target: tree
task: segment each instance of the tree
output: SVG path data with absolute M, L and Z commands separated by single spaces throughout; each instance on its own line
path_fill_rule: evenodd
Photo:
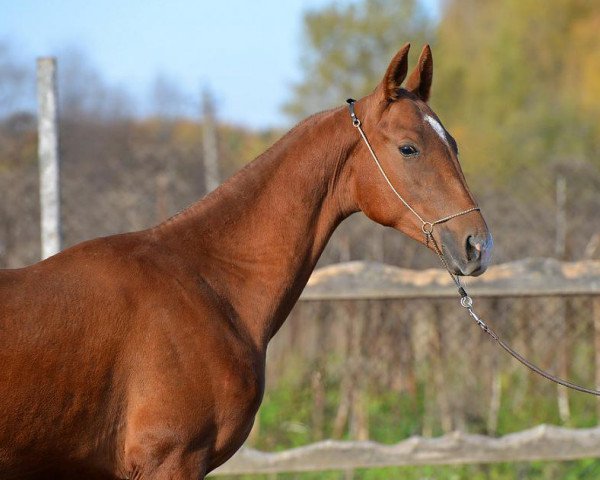
M 556 158 L 586 155 L 590 145 L 582 142 L 581 128 L 593 118 L 585 118 L 575 98 L 589 102 L 589 87 L 600 80 L 600 69 L 593 67 L 599 64 L 600 44 L 597 34 L 599 4 L 585 0 L 560 0 L 551 4 L 530 0 L 510 0 L 500 3 L 487 0 L 449 0 L 439 26 L 436 59 L 436 84 L 433 104 L 462 144 L 469 145 L 469 155 L 464 159 L 469 169 L 489 168 L 489 164 L 482 161 L 492 155 L 502 177 L 509 180 L 516 165 L 545 166 Z
M 367 0 L 347 5 L 334 4 L 321 10 L 309 11 L 304 18 L 304 37 L 306 46 L 301 59 L 303 78 L 293 86 L 291 100 L 283 107 L 286 112 L 297 119 L 331 106 L 338 105 L 351 96 L 360 97 L 370 92 L 380 80 L 390 59 L 402 44 L 408 41 L 419 44 L 431 39 L 431 26 L 430 21 L 415 0 Z
M 15 60 L 13 51 L 11 47 L 8 43 L 0 43 L 0 118 L 4 118 L 8 116 L 13 109 L 21 107 L 25 92 L 29 89 L 34 92 L 32 75 L 25 67 Z
M 127 91 L 117 86 L 109 85 L 95 67 L 86 53 L 80 49 L 71 47 L 62 51 L 57 55 L 58 67 L 57 71 L 58 75 L 60 114 L 62 118 L 78 119 L 85 118 L 93 118 L 99 121 L 126 118 L 132 115 L 134 109 L 132 99 Z
M 179 117 L 192 113 L 191 111 L 186 111 L 186 107 L 192 103 L 188 95 L 183 92 L 177 82 L 164 74 L 159 74 L 155 79 L 151 89 L 151 95 L 152 113 L 164 119 L 172 120 Z

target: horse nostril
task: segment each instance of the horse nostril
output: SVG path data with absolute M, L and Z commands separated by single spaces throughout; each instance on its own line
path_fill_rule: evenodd
M 468 235 L 466 243 L 466 249 L 467 259 L 470 261 L 474 261 L 480 258 L 482 253 L 483 243 L 473 235 Z

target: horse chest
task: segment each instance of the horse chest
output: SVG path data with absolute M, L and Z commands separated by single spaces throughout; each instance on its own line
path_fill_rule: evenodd
M 224 462 L 240 448 L 248 436 L 253 425 L 256 413 L 262 400 L 264 385 L 264 371 L 257 374 L 256 370 L 241 366 L 238 370 L 227 375 L 220 383 L 220 388 L 215 398 L 216 435 L 215 439 L 212 462 L 215 467 Z

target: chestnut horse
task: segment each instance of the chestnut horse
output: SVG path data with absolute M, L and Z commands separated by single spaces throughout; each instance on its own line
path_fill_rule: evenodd
M 79 478 L 200 479 L 229 458 L 242 445 L 250 430 L 263 395 L 267 344 L 281 326 L 299 296 L 335 227 L 345 218 L 358 211 L 423 243 L 422 223 L 396 197 L 380 173 L 345 106 L 312 116 L 298 125 L 262 155 L 199 202 L 153 229 L 86 241 L 28 268 L 0 271 L 0 478 Z M 466 209 L 470 212 L 435 226 L 434 239 L 443 249 L 449 268 L 456 274 L 477 275 L 486 269 L 492 239 L 468 189 L 458 162 L 457 145 L 427 104 L 432 78 L 432 56 L 426 45 L 404 88 L 409 44 L 395 55 L 376 90 L 355 103 L 356 114 L 391 183 L 424 219 L 437 219 Z

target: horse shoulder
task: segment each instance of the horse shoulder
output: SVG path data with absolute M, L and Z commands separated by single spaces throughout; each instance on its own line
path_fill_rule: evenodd
M 171 302 L 164 300 L 159 304 L 149 303 L 147 309 L 141 312 L 143 319 L 131 345 L 132 351 L 129 357 L 131 369 L 125 420 L 124 458 L 126 469 L 145 464 L 148 458 L 156 458 L 159 453 L 195 448 L 211 452 L 207 465 L 220 464 L 237 450 L 248 435 L 261 399 L 264 385 L 264 363 L 238 335 L 224 311 L 209 297 L 189 303 L 184 300 L 189 293 L 170 296 Z
M 124 356 L 129 378 L 125 419 L 124 451 L 127 464 L 142 462 L 149 450 L 171 451 L 177 442 L 206 446 L 212 452 L 210 464 L 221 463 L 238 449 L 249 433 L 264 390 L 264 355 L 259 353 L 241 327 L 235 311 L 213 290 L 200 273 L 191 271 L 175 257 L 155 246 L 137 247 L 137 253 L 128 259 L 128 288 L 136 291 L 136 307 L 130 321 L 131 326 Z M 147 445 L 148 438 L 156 440 L 156 445 Z

